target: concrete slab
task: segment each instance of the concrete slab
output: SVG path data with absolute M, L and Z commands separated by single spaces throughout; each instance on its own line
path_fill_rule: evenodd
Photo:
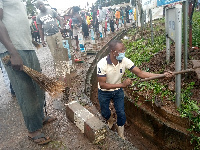
M 85 108 L 76 101 L 73 101 L 67 104 L 66 105 L 66 114 L 69 119 L 80 129 L 82 133 L 84 133 L 89 140 L 93 143 L 98 143 L 104 139 L 105 139 L 106 135 L 106 125 L 100 120 L 91 113 Z
M 84 132 L 86 136 L 90 141 L 91 142 L 95 144 L 96 144 L 105 139 L 107 132 L 106 125 L 96 117 L 95 116 L 91 118 L 86 121 L 84 127 Z

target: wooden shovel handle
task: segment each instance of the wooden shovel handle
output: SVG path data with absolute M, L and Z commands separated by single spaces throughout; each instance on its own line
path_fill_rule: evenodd
M 164 78 L 165 77 L 164 73 L 163 75 L 161 75 L 153 77 L 142 79 L 141 78 L 140 82 L 152 80 L 157 79 Z M 180 71 L 176 72 L 173 72 L 174 75 L 185 73 L 190 72 L 195 70 L 193 69 L 187 69 L 185 70 Z M 133 78 L 130 79 L 135 80 Z

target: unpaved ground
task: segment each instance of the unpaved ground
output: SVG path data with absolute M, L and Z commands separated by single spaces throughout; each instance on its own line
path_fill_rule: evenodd
M 16 99 L 11 98 L 11 96 L 3 81 L 2 73 L 0 71 L 0 136 L 0 150 L 38 150 L 42 149 L 49 150 L 58 150 L 77 149 L 86 150 L 109 149 L 113 150 L 118 149 L 136 149 L 132 144 L 127 141 L 120 139 L 116 132 L 109 131 L 105 141 L 97 145 L 90 143 L 88 139 L 80 131 L 65 115 L 65 108 L 64 104 L 68 102 L 61 99 L 52 100 L 50 96 L 46 92 L 47 110 L 48 115 L 57 117 L 57 120 L 50 124 L 43 127 L 42 131 L 46 134 L 52 138 L 52 142 L 47 145 L 43 146 L 37 145 L 31 141 L 27 137 L 27 130 L 24 124 L 21 112 Z M 83 93 L 84 79 L 87 67 L 88 67 L 87 61 L 92 59 L 93 56 L 86 56 L 82 57 L 85 62 L 81 64 L 75 64 L 76 70 L 71 73 L 71 85 L 70 100 L 77 100 L 87 107 L 90 111 L 101 119 L 101 117 L 99 113 L 94 106 L 90 103 L 88 99 Z M 51 77 L 55 76 L 52 59 L 49 49 L 47 47 L 37 50 L 37 55 L 39 59 L 43 73 Z

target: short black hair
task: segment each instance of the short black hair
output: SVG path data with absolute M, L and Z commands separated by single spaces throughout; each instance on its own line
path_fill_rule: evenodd
M 45 3 L 41 0 L 37 0 L 35 4 L 36 8 L 40 7 L 38 6 L 40 5 L 42 4 L 43 6 L 44 4 Z
M 80 10 L 81 9 L 77 6 L 73 6 L 73 11 L 75 12 L 79 12 Z
M 115 48 L 118 43 L 123 44 L 121 40 L 112 40 L 109 44 L 109 49 L 110 51 L 115 49 Z

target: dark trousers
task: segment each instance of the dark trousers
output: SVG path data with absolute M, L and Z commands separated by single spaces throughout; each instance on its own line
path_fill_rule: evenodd
M 32 78 L 22 71 L 17 71 L 13 70 L 11 66 L 4 65 L 7 72 L 9 78 L 15 92 L 18 103 L 22 112 L 25 124 L 29 132 L 33 132 L 42 128 L 43 124 L 44 115 L 44 111 L 43 110 L 45 97 L 44 92 L 39 86 Z M 18 52 L 21 57 L 23 61 L 23 64 L 30 68 L 31 68 L 41 73 L 40 64 L 34 50 L 19 50 Z M 1 59 L 10 53 L 6 52 L 0 54 Z
M 33 32 L 33 36 L 36 42 L 38 42 L 36 41 L 40 42 L 40 37 L 39 32 Z
M 123 126 L 125 124 L 126 118 L 124 107 L 124 93 L 122 89 L 120 88 L 119 90 L 111 91 L 103 91 L 99 89 L 98 92 L 98 99 L 100 104 L 101 112 L 102 116 L 107 120 L 110 118 L 111 114 L 109 107 L 109 106 L 111 99 L 113 100 L 115 109 L 116 110 L 117 118 L 117 125 L 119 126 Z

